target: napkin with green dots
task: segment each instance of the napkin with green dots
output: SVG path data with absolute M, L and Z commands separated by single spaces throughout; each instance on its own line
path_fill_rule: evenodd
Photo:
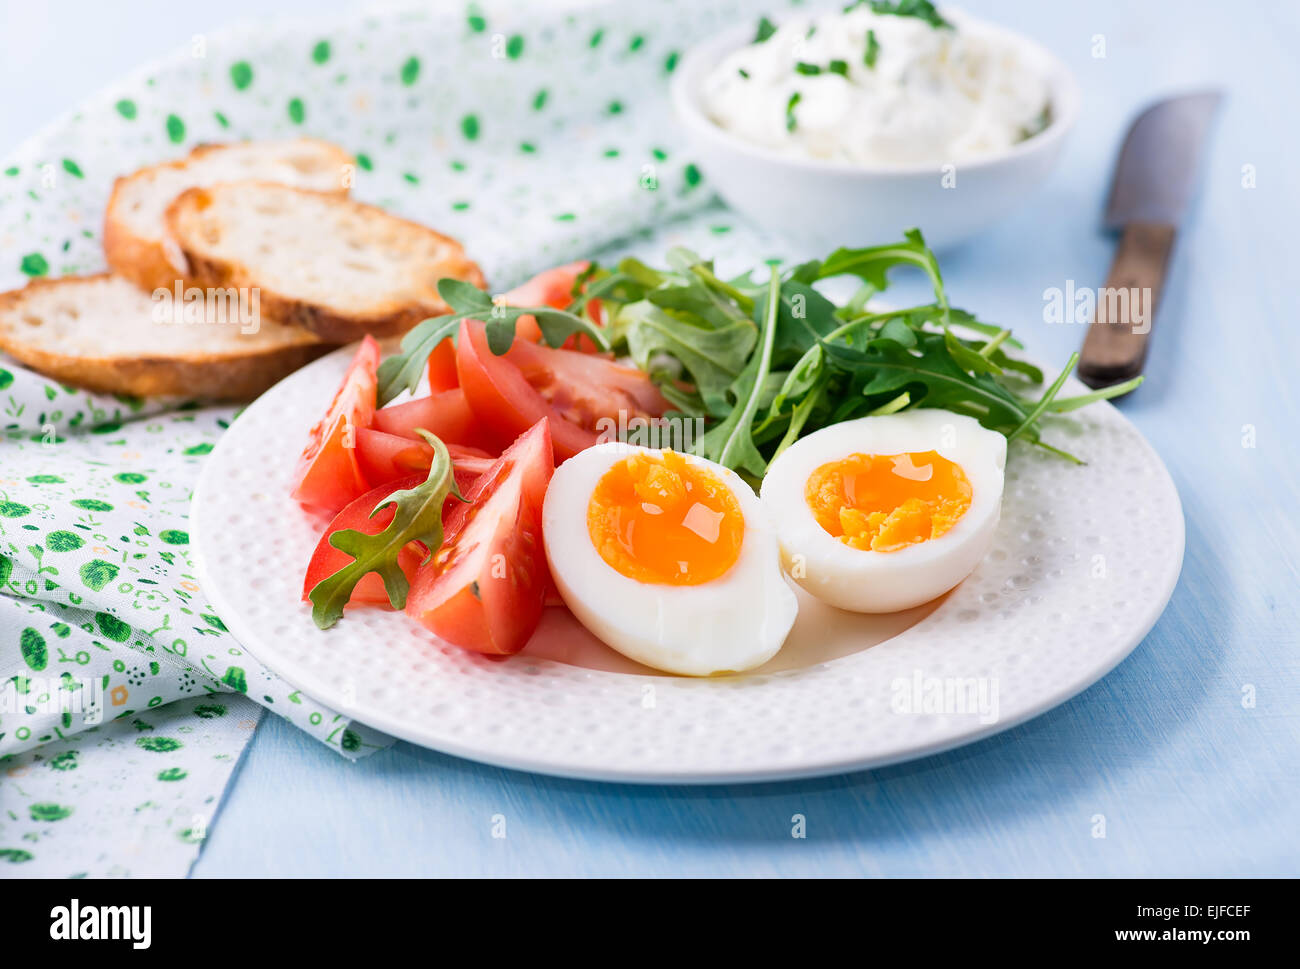
M 242 649 L 207 602 L 196 576 L 188 526 L 189 503 L 201 463 L 234 413 L 233 407 L 149 409 L 137 401 L 106 398 L 59 384 L 7 362 L 0 362 L 0 394 L 5 424 L 0 451 L 0 820 L 0 874 L 151 875 L 183 873 L 195 858 L 224 786 L 265 706 L 352 759 L 391 741 L 293 689 Z
M 95 226 L 115 176 L 181 154 L 200 142 L 309 135 L 334 140 L 357 156 L 353 195 L 459 237 L 499 291 L 543 268 L 648 236 L 652 227 L 700 210 L 712 193 L 676 136 L 667 97 L 667 83 L 692 41 L 761 13 L 759 2 L 666 0 L 656 5 L 585 4 L 568 11 L 518 4 L 478 3 L 435 11 L 425 7 L 312 26 L 257 23 L 206 36 L 105 91 L 0 162 L 0 259 L 0 290 L 19 286 L 29 277 L 98 271 L 103 263 Z M 36 374 L 0 355 L 0 875 L 182 875 L 197 856 L 221 794 L 264 709 L 280 715 L 348 758 L 363 757 L 391 740 L 304 695 L 266 669 L 230 635 L 197 579 L 188 523 L 192 493 L 203 462 L 237 411 L 193 402 L 151 403 L 88 393 Z
M 189 506 L 200 465 L 233 415 L 231 407 L 148 410 L 138 401 L 107 398 L 66 387 L 24 369 L 0 369 L 0 385 L 6 385 L 6 426 L 0 477 L 0 750 L 8 754 L 71 737 L 89 727 L 112 721 L 146 718 L 175 699 L 230 693 L 249 695 L 350 757 L 374 747 L 363 729 L 296 692 L 241 649 L 208 603 L 197 580 L 188 527 Z

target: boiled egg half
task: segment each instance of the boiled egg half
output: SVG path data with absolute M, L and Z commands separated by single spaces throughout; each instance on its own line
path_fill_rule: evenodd
M 777 524 L 783 562 L 791 577 L 815 597 L 842 609 L 867 613 L 894 612 L 930 601 L 959 584 L 987 554 L 999 519 L 1006 453 L 1006 437 L 981 426 L 975 419 L 939 409 L 921 409 L 899 414 L 858 419 L 828 426 L 796 442 L 769 465 L 760 498 Z
M 765 663 L 780 649 L 796 618 L 797 599 L 782 573 L 776 532 L 760 499 L 733 471 L 693 455 L 608 442 L 586 449 L 557 467 L 548 488 L 542 516 L 547 557 L 559 593 L 575 616 L 606 644 L 633 660 L 666 672 L 700 676 L 747 670 Z

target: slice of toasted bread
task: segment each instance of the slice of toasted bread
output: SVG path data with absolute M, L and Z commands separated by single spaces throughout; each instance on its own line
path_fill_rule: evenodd
M 266 182 L 238 182 L 186 190 L 167 209 L 167 227 L 187 260 L 191 278 L 200 285 L 259 288 L 263 309 L 274 318 L 297 325 L 328 341 L 349 342 L 368 333 L 379 337 L 401 333 L 423 319 L 449 310 L 435 289 L 440 279 L 449 277 L 484 286 L 482 274 L 455 240 L 372 206 L 339 197 Z
M 195 148 L 186 158 L 147 167 L 117 179 L 105 213 L 103 244 L 109 267 L 146 289 L 169 288 L 184 273 L 178 250 L 166 238 L 165 209 L 180 194 L 190 187 L 249 179 L 272 181 L 346 196 L 352 158 L 338 146 L 311 138 L 290 140 L 204 145 Z
M 269 320 L 252 304 L 225 303 L 225 314 L 219 300 L 191 301 L 187 318 L 184 301 L 154 299 L 120 276 L 105 274 L 32 281 L 25 288 L 0 294 L 0 348 L 23 364 L 57 380 L 97 391 L 145 396 L 180 396 L 237 399 L 251 398 L 332 347 L 304 331 Z

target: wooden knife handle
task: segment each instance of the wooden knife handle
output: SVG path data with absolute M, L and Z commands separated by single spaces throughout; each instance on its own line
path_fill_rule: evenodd
M 1175 237 L 1174 226 L 1149 223 L 1131 223 L 1125 227 L 1104 290 L 1098 293 L 1094 319 L 1085 339 L 1077 369 L 1078 378 L 1094 389 L 1109 386 L 1140 375 L 1145 360 L 1149 336 Z

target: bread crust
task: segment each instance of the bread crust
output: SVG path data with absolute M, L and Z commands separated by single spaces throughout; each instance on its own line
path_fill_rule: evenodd
M 150 293 L 159 288 L 170 289 L 178 279 L 187 280 L 184 268 L 175 265 L 169 255 L 168 240 L 151 238 L 137 234 L 120 215 L 124 191 L 136 180 L 148 178 L 160 169 L 183 169 L 198 158 L 236 146 L 255 142 L 228 142 L 198 144 L 184 157 L 138 169 L 130 174 L 116 178 L 105 210 L 102 233 L 102 245 L 108 267 Z M 308 141 L 334 154 L 340 167 L 352 163 L 352 157 L 337 145 L 318 139 L 294 139 Z M 345 198 L 350 190 L 341 183 L 338 191 L 320 193 Z M 173 256 L 180 257 L 180 250 L 173 248 Z
M 178 278 L 183 279 L 184 273 L 172 265 L 168 258 L 165 242 L 141 236 L 131 230 L 116 214 L 120 209 L 120 197 L 132 180 L 141 177 L 152 169 L 143 169 L 133 174 L 116 178 L 105 212 L 102 234 L 102 245 L 107 263 L 112 269 L 144 290 L 151 292 L 159 288 L 170 288 Z M 168 163 L 172 167 L 180 167 L 182 162 Z
M 190 211 L 202 208 L 212 200 L 206 188 L 192 188 L 180 194 L 169 206 L 166 215 L 168 230 L 188 263 L 190 280 L 201 287 L 258 287 L 262 308 L 272 318 L 300 327 L 327 342 L 348 343 L 368 333 L 378 338 L 402 334 L 423 320 L 450 312 L 447 304 L 438 297 L 417 301 L 387 300 L 370 312 L 358 313 L 340 310 L 326 304 L 298 299 L 273 291 L 257 278 L 255 268 L 210 256 L 202 249 L 203 242 L 188 235 L 183 221 Z M 459 242 L 426 226 L 394 215 L 381 208 L 349 199 L 341 200 L 343 204 L 364 210 L 386 220 L 394 220 L 435 239 L 449 249 L 449 255 L 438 266 L 441 276 L 466 281 L 482 289 L 486 283 L 480 268 L 468 258 Z M 331 194 L 278 184 L 255 182 L 251 184 L 272 184 L 279 188 L 306 196 L 338 197 Z
M 144 397 L 173 396 L 239 400 L 251 399 L 310 361 L 333 349 L 329 343 L 307 340 L 293 344 L 274 344 L 237 353 L 196 353 L 191 355 L 126 357 L 84 356 L 58 353 L 17 339 L 8 328 L 0 325 L 0 348 L 21 364 L 54 379 L 95 391 Z M 34 279 L 21 289 L 0 293 L 0 317 L 17 311 L 33 292 L 70 283 L 83 284 L 110 278 L 111 273 L 56 279 Z

